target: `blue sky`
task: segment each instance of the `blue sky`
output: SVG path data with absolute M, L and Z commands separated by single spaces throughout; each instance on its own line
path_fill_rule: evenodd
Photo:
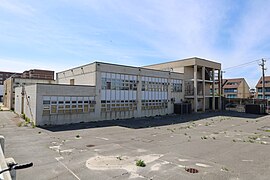
M 13 0 L 0 0 L 0 71 L 23 71 L 27 69 L 40 68 L 58 71 L 96 61 L 102 61 L 119 64 L 140 66 L 197 56 L 222 63 L 222 68 L 226 71 L 224 78 L 245 77 L 252 88 L 262 73 L 257 61 L 247 66 L 225 70 L 226 68 L 263 58 L 270 58 L 270 0 L 264 0 L 218 0 L 180 0 L 158 0 L 146 0 L 142 1 L 126 0 L 48 0 L 44 1 L 30 0 L 19 1 Z M 270 61 L 265 63 L 269 67 Z M 265 74 L 270 75 L 269 70 Z

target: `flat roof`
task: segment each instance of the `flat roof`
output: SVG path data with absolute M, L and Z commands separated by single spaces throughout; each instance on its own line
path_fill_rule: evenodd
M 96 61 L 88 64 L 87 64 L 76 67 L 63 71 L 57 73 L 55 74 L 63 73 L 67 71 L 70 71 L 74 69 L 82 68 L 89 65 L 96 64 L 103 64 L 116 66 L 123 67 L 138 69 L 143 69 L 153 71 L 164 72 L 168 72 L 176 74 L 184 74 L 182 73 L 174 72 L 163 70 L 161 70 L 153 69 L 145 67 L 140 67 L 134 66 L 124 65 L 111 63 Z
M 167 64 L 171 63 L 180 62 L 188 61 L 195 60 L 205 61 L 211 63 L 220 64 L 222 64 L 214 61 L 201 58 L 195 57 L 192 57 L 188 58 L 177 60 L 170 61 L 161 63 L 147 65 L 142 67 L 145 67 L 157 65 Z

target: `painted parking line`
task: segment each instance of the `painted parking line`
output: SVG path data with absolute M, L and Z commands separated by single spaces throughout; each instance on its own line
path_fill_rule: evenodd
M 55 159 L 69 171 L 76 179 L 81 180 L 74 172 L 70 169 L 62 162 L 60 160 L 64 158 L 62 157 L 56 157 Z

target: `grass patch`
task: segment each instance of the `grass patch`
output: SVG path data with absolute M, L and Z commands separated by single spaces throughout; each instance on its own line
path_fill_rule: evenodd
M 136 166 L 141 167 L 145 167 L 146 165 L 144 161 L 142 160 L 137 160 L 136 162 Z
M 32 128 L 35 128 L 36 126 L 34 122 L 29 123 L 31 124 Z
M 270 132 L 270 129 L 266 130 L 264 131 L 266 132 Z

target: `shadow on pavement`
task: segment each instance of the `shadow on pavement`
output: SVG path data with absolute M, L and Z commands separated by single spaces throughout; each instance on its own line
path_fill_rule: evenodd
M 76 130 L 94 128 L 117 126 L 135 129 L 146 128 L 154 127 L 163 126 L 174 124 L 178 124 L 187 122 L 191 121 L 195 121 L 203 119 L 208 118 L 219 116 L 234 117 L 254 119 L 254 120 L 263 116 L 265 115 L 263 115 L 249 114 L 231 111 L 224 111 L 220 112 L 214 112 L 200 113 L 196 113 L 185 115 L 175 115 L 161 116 L 141 118 L 124 119 L 118 120 L 108 120 L 92 122 L 85 122 L 73 124 L 59 125 L 49 126 L 45 126 L 39 127 L 53 132 L 62 131 Z

